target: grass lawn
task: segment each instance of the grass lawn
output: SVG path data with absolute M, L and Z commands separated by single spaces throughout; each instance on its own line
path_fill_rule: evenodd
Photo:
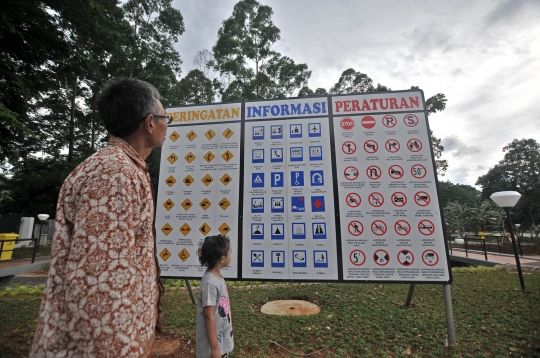
M 521 293 L 516 271 L 481 268 L 455 268 L 452 289 L 457 345 L 447 349 L 444 344 L 447 335 L 443 292 L 442 285 L 416 285 L 412 307 L 404 307 L 409 285 L 363 284 L 275 284 L 246 286 L 245 282 L 229 282 L 235 347 L 231 357 L 298 357 L 286 351 L 302 354 L 317 352 L 309 357 L 403 357 L 407 356 L 432 357 L 540 357 L 540 273 L 525 273 L 526 294 Z M 0 320 L 2 327 L 0 334 L 0 357 L 24 357 L 28 352 L 37 318 L 42 288 L 19 288 L 0 289 Z M 165 301 L 166 337 L 181 341 L 182 353 L 174 357 L 195 357 L 190 351 L 194 348 L 196 311 L 187 291 L 169 283 Z M 321 306 L 321 314 L 305 317 L 288 317 L 264 315 L 259 312 L 260 306 L 269 301 L 279 299 L 304 299 Z

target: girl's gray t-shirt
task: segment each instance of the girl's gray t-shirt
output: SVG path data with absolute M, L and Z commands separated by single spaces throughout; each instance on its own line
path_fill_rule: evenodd
M 218 344 L 222 355 L 231 352 L 234 347 L 229 297 L 224 278 L 220 278 L 206 271 L 201 280 L 197 305 L 196 345 L 196 356 L 201 358 L 206 357 L 210 357 L 210 347 L 206 331 L 203 308 L 209 306 L 215 306 L 215 311 L 214 315 L 216 324 Z

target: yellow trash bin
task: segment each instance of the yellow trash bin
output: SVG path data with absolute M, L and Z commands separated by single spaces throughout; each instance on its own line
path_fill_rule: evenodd
M 8 241 L 2 243 L 2 250 L 0 256 L 0 261 L 10 260 L 12 256 L 14 247 L 15 245 L 15 241 Z M 13 240 L 17 239 L 19 235 L 14 233 L 4 233 L 0 234 L 0 241 L 11 240 Z
M 478 232 L 478 234 L 481 240 L 482 238 L 482 240 L 485 239 L 485 232 Z

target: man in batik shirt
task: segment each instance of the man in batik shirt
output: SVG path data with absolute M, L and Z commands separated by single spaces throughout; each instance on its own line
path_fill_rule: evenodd
M 155 254 L 154 207 L 153 193 L 145 159 L 153 149 L 163 145 L 169 119 L 159 99 L 159 93 L 151 84 L 133 79 L 121 79 L 107 82 L 97 100 L 97 107 L 106 128 L 111 136 L 107 146 L 84 161 L 65 180 L 59 195 L 49 274 L 32 347 L 29 357 L 146 357 L 150 355 L 156 329 L 161 329 L 163 288 L 159 279 L 159 268 Z

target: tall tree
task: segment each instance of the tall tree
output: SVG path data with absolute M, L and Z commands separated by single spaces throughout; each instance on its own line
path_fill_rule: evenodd
M 183 78 L 177 84 L 178 97 L 179 102 L 174 104 L 201 104 L 213 102 L 215 94 L 212 81 L 199 69 L 193 69 Z
M 270 98 L 283 98 L 291 95 L 296 89 L 306 85 L 311 73 L 305 64 L 295 64 L 293 60 L 276 52 L 271 49 L 272 45 L 280 38 L 280 30 L 274 24 L 272 20 L 273 10 L 268 6 L 262 5 L 254 0 L 241 0 L 234 7 L 232 16 L 224 21 L 218 32 L 218 38 L 216 44 L 213 48 L 214 59 L 212 63 L 215 69 L 227 78 L 231 78 L 230 82 L 222 85 L 220 92 L 224 101 Z
M 540 225 L 540 144 L 534 139 L 515 139 L 503 148 L 504 158 L 484 175 L 479 177 L 476 184 L 482 188 L 482 194 L 485 198 L 489 198 L 494 192 L 503 191 L 518 191 L 522 196 L 514 208 L 515 218 L 515 222 L 528 225 Z

